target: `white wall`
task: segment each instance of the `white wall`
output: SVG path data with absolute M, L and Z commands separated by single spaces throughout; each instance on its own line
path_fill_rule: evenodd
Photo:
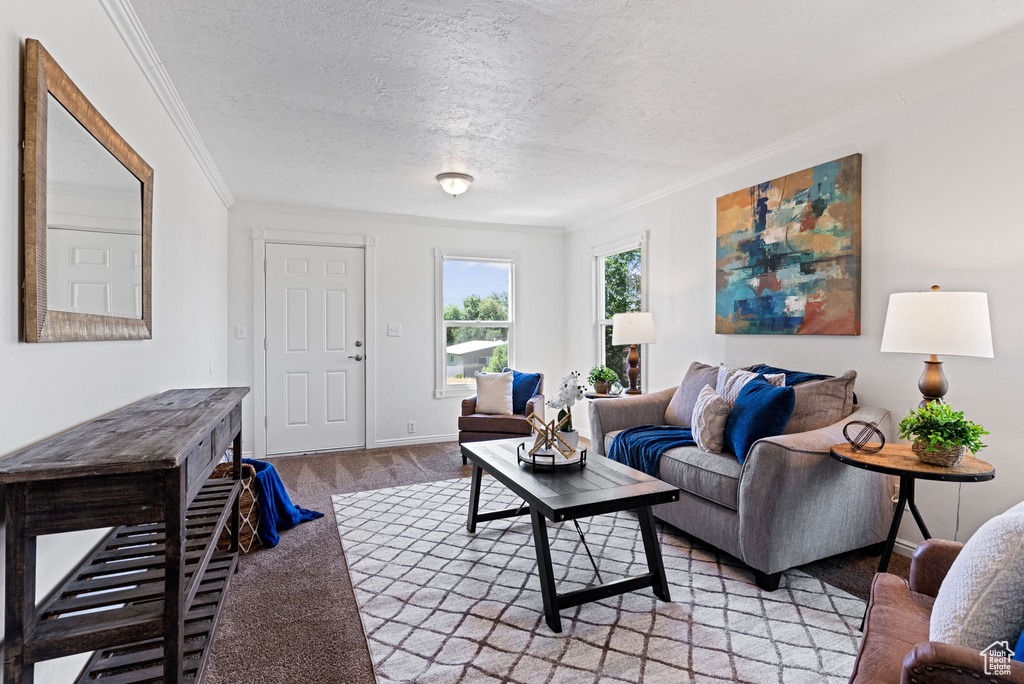
M 0 384 L 0 454 L 6 454 L 162 390 L 177 387 L 224 385 L 226 377 L 225 337 L 226 299 L 226 210 L 212 189 L 98 2 L 75 0 L 6 0 L 0 13 Z M 153 233 L 153 337 L 151 341 L 33 344 L 20 343 L 20 212 L 22 63 L 24 38 L 38 38 L 97 108 L 155 170 Z M 48 591 L 99 538 L 96 532 L 41 538 L 38 561 L 40 595 Z M 56 684 L 71 680 L 81 667 L 82 657 L 37 666 L 36 681 Z
M 658 343 L 649 347 L 645 358 L 653 391 L 677 384 L 691 360 L 740 365 L 765 362 L 784 367 L 837 374 L 852 368 L 858 371 L 857 391 L 862 404 L 889 407 L 898 419 L 919 402 L 916 382 L 923 368 L 922 357 L 878 352 L 890 292 L 920 290 L 937 283 L 947 290 L 981 290 L 989 292 L 996 359 L 945 357 L 945 371 L 952 387 L 947 400 L 992 431 L 982 456 L 998 469 L 994 482 L 963 485 L 961 540 L 986 520 L 1024 499 L 1024 472 L 1020 467 L 1021 418 L 1017 393 L 1024 380 L 1024 355 L 1019 344 L 1024 328 L 1020 298 L 1024 227 L 1019 205 L 1024 185 L 1024 132 L 1019 115 L 1024 108 L 1024 65 L 1017 65 L 848 128 L 829 132 L 570 233 L 567 242 L 567 364 L 584 372 L 596 361 L 590 317 L 591 286 L 589 248 L 646 230 L 650 232 L 650 309 L 655 315 Z M 863 226 L 862 335 L 858 337 L 716 335 L 714 331 L 716 198 L 726 193 L 855 152 L 863 153 Z M 952 539 L 955 524 L 957 485 L 922 482 L 918 488 L 919 505 L 933 535 Z M 921 539 L 912 521 L 903 525 L 901 537 L 913 543 Z
M 253 329 L 252 230 L 256 228 L 374 236 L 376 240 L 376 290 L 377 350 L 367 349 L 368 362 L 376 364 L 376 445 L 385 446 L 410 440 L 439 441 L 456 438 L 461 397 L 435 398 L 435 248 L 520 253 L 516 268 L 517 319 L 515 365 L 524 370 L 544 372 L 548 379 L 562 371 L 564 298 L 561 290 L 564 235 L 552 230 L 481 229 L 436 221 L 363 216 L 289 208 L 275 209 L 238 205 L 229 212 L 229 256 L 228 379 L 233 384 L 251 386 L 253 379 Z M 243 417 L 245 451 L 253 450 L 252 396 L 246 398 Z M 388 323 L 402 324 L 402 337 L 387 337 Z M 236 326 L 246 326 L 250 336 L 243 341 L 235 337 Z M 416 421 L 417 434 L 407 433 L 407 421 Z

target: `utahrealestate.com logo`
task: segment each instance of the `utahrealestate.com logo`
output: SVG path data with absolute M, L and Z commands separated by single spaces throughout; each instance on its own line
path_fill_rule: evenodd
M 984 674 L 988 676 L 1009 676 L 1011 673 L 1011 667 L 1010 663 L 1015 654 L 1010 648 L 1008 642 L 1004 641 L 996 641 L 980 652 L 984 659 Z

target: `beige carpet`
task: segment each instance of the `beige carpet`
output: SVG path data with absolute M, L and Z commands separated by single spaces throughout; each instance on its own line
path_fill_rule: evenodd
M 442 444 L 278 458 L 273 462 L 297 505 L 325 512 L 325 517 L 284 533 L 277 548 L 259 551 L 243 558 L 229 594 L 211 656 L 206 682 L 213 684 L 265 683 L 372 684 L 375 680 L 344 555 L 332 511 L 331 495 L 469 476 L 470 468 L 462 466 L 457 444 Z M 807 573 L 861 598 L 866 597 L 878 558 L 854 552 L 800 568 Z M 896 556 L 891 571 L 907 576 L 907 560 Z

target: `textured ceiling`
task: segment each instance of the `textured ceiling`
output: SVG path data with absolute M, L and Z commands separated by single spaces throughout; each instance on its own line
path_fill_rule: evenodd
M 138 15 L 232 192 L 242 201 L 560 227 L 646 194 L 823 120 L 889 96 L 914 70 L 1024 23 L 1024 3 L 1017 0 L 854 0 L 840 3 L 817 0 L 727 1 L 719 0 L 467 0 L 436 2 L 417 0 L 233 0 L 230 4 L 197 0 L 131 0 Z M 457 199 L 444 195 L 432 177 L 441 171 L 466 171 L 477 178 L 469 192 Z

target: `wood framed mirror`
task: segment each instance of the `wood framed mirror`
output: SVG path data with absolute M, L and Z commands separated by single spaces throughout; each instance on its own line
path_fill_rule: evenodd
M 151 284 L 151 253 L 153 170 L 127 143 L 102 116 L 37 40 L 27 39 L 25 48 L 24 185 L 24 340 L 30 342 L 151 339 L 152 335 Z

